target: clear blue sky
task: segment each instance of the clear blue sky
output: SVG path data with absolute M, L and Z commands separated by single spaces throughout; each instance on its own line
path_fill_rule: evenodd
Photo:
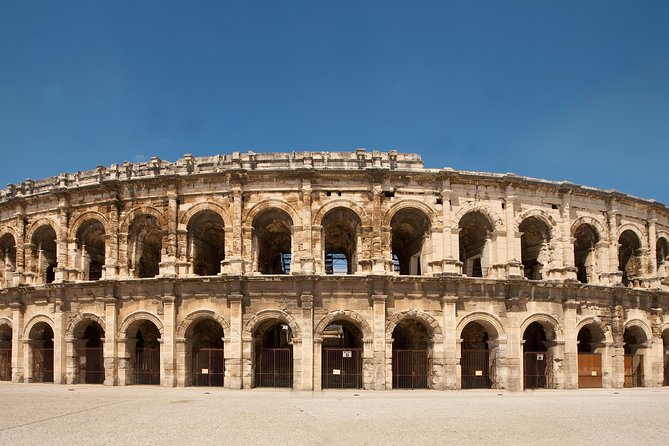
M 128 161 L 142 161 L 153 155 L 172 161 L 187 153 L 199 155 L 248 151 L 354 150 L 359 147 L 420 153 L 428 166 L 518 174 L 613 189 L 669 204 L 669 1 L 404 1 L 265 1 L 43 1 L 0 1 L 0 185 Z

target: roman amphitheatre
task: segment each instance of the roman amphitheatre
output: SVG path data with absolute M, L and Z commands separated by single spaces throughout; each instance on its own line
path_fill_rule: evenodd
M 0 192 L 0 379 L 17 383 L 98 384 L 113 386 L 152 384 L 166 387 L 211 386 L 238 389 L 281 387 L 302 390 L 341 389 L 454 389 L 491 388 L 500 390 L 653 387 L 668 385 L 669 313 L 669 209 L 662 204 L 616 192 L 513 175 L 426 168 L 417 154 L 360 150 L 349 152 L 234 153 L 207 157 L 185 156 L 173 163 L 154 158 L 147 162 L 117 164 L 9 186 Z

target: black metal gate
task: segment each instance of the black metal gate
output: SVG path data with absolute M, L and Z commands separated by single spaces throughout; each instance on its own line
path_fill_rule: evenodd
M 193 386 L 224 386 L 225 363 L 224 356 L 224 349 L 202 348 L 194 354 L 192 368 Z
M 261 348 L 256 351 L 255 374 L 255 387 L 292 387 L 293 380 L 292 353 L 292 348 Z
M 424 389 L 428 388 L 429 363 L 428 352 L 426 349 L 413 350 L 405 349 L 394 349 L 392 360 L 392 384 L 394 389 Z
M 11 349 L 0 349 L 0 381 L 11 381 L 12 368 L 11 363 Z
M 350 388 L 357 389 L 362 388 L 362 349 L 358 348 L 330 347 L 323 348 L 322 359 L 322 388 Z
M 54 382 L 54 372 L 53 368 L 54 360 L 54 352 L 53 348 L 32 348 L 33 361 L 32 374 L 32 382 Z
M 160 348 L 137 348 L 135 356 L 134 384 L 160 384 Z
M 491 382 L 489 374 L 489 350 L 475 350 L 463 349 L 461 353 L 461 389 L 475 389 L 479 388 L 487 389 L 491 388 Z
M 102 347 L 93 347 L 91 348 L 81 348 L 77 349 L 77 356 L 79 359 L 79 378 L 81 383 L 94 384 L 103 384 L 105 376 L 104 368 L 103 349 Z
M 524 352 L 524 389 L 531 389 L 546 388 L 547 379 L 546 375 L 547 363 L 547 354 L 544 352 Z

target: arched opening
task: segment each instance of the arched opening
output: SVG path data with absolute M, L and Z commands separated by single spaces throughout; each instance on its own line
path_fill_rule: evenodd
M 663 344 L 663 374 L 664 378 L 663 383 L 664 386 L 669 386 L 669 329 L 665 329 L 662 334 Z
M 588 224 L 581 224 L 574 233 L 574 260 L 577 271 L 577 278 L 580 283 L 592 283 L 596 282 L 596 245 L 600 240 L 595 228 Z
M 579 331 L 577 337 L 578 365 L 578 388 L 602 388 L 602 354 L 605 348 L 605 336 L 601 327 L 594 323 L 592 323 L 582 327 Z
M 293 356 L 292 333 L 289 324 L 275 319 L 266 321 L 255 330 L 254 337 L 255 360 L 254 369 L 254 387 L 292 387 L 293 381 Z
M 193 273 L 197 275 L 206 276 L 216 275 L 222 272 L 222 263 L 225 258 L 225 238 L 224 221 L 220 215 L 212 211 L 202 211 L 189 220 L 187 228 L 188 234 L 188 257 L 192 263 Z
M 624 344 L 624 387 L 644 387 L 644 357 L 643 353 L 648 339 L 642 329 L 637 326 L 630 326 L 625 329 L 623 338 Z
M 12 282 L 13 274 L 16 269 L 16 256 L 17 256 L 15 239 L 11 233 L 5 233 L 0 239 L 0 287 L 9 287 L 13 286 L 13 280 Z
M 32 382 L 54 382 L 54 334 L 50 325 L 45 322 L 37 322 L 31 329 L 29 335 L 30 356 L 31 364 L 31 378 Z
M 349 209 L 343 208 L 337 208 L 327 212 L 322 221 L 323 231 L 324 255 L 324 269 L 326 274 L 351 274 L 355 273 L 358 260 L 358 240 L 360 232 L 360 221 L 358 215 Z
M 154 323 L 148 320 L 140 320 L 135 322 L 131 328 L 127 330 L 127 348 L 128 354 L 131 359 L 128 372 L 130 377 L 130 384 L 145 384 L 156 385 L 160 384 L 160 332 Z
M 524 389 L 551 388 L 553 381 L 553 358 L 554 354 L 552 346 L 554 336 L 552 332 L 547 332 L 545 328 L 538 322 L 532 322 L 525 330 L 523 336 L 523 357 Z
M 201 320 L 195 324 L 189 337 L 191 345 L 192 371 L 192 386 L 224 386 L 225 365 L 224 350 L 224 332 L 222 326 L 215 320 L 207 318 Z
M 669 260 L 669 242 L 665 237 L 661 237 L 657 240 L 656 247 L 656 264 L 657 268 L 658 276 L 662 278 L 666 276 L 666 272 L 665 271 L 666 265 Z
M 618 241 L 619 245 L 618 255 L 619 263 L 618 267 L 622 274 L 622 283 L 626 286 L 638 286 L 638 278 L 642 272 L 641 242 L 635 232 L 626 229 L 620 236 Z
M 334 321 L 326 327 L 322 334 L 322 388 L 362 388 L 362 361 L 363 343 L 361 331 L 353 324 L 347 321 Z
M 482 388 L 486 389 L 491 388 L 492 384 L 491 363 L 490 365 L 489 335 L 484 326 L 476 322 L 470 322 L 463 329 L 461 335 L 461 389 L 468 389 Z
M 76 239 L 77 249 L 81 256 L 79 267 L 82 272 L 82 280 L 88 280 L 92 281 L 101 279 L 103 275 L 103 270 L 105 262 L 105 229 L 101 222 L 93 218 L 82 223 L 77 230 Z
M 100 384 L 104 383 L 105 376 L 103 347 L 104 339 L 104 330 L 97 321 L 87 320 L 80 323 L 74 333 L 74 346 L 76 374 L 78 383 L 95 384 Z
M 529 217 L 522 221 L 519 227 L 521 234 L 521 259 L 524 269 L 524 277 L 530 280 L 542 280 L 549 256 L 550 229 L 543 221 L 536 217 Z
M 409 209 L 405 208 L 400 210 L 394 214 L 391 220 L 391 235 L 392 239 L 391 244 L 393 259 L 393 263 L 397 265 L 398 271 L 400 275 L 421 275 L 427 272 L 427 264 L 429 252 L 430 222 L 427 216 L 422 212 L 416 209 Z
M 459 223 L 459 253 L 464 275 L 471 277 L 486 277 L 491 261 L 491 235 L 493 231 L 493 227 L 485 215 L 477 211 L 473 211 L 468 213 L 462 217 Z
M 161 259 L 161 255 L 163 232 L 158 220 L 153 215 L 141 215 L 135 219 L 129 229 L 129 238 L 128 249 L 131 251 L 128 256 L 129 264 L 129 269 L 132 276 L 139 278 L 151 278 L 159 275 L 159 266 Z
M 392 388 L 397 389 L 425 389 L 429 387 L 429 372 L 431 368 L 431 359 L 430 354 L 432 343 L 432 338 L 427 328 L 417 320 L 409 319 L 402 319 L 396 326 L 392 334 Z
M 35 280 L 37 284 L 48 283 L 52 283 L 55 279 L 55 270 L 57 266 L 56 239 L 56 231 L 49 225 L 43 225 L 34 232 L 32 239 L 31 260 L 31 270 L 35 275 Z
M 12 328 L 8 325 L 4 324 L 0 326 L 0 381 L 11 381 L 12 377 L 12 366 L 11 362 L 12 356 Z
M 292 231 L 293 222 L 288 214 L 280 209 L 270 209 L 263 212 L 254 219 L 253 226 L 254 240 L 255 250 L 257 254 L 258 271 L 263 274 L 289 274 L 291 263 Z

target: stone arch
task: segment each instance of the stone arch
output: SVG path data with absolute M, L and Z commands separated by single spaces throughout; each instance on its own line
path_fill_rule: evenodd
M 520 326 L 520 330 L 521 338 L 530 324 L 537 322 L 543 327 L 548 341 L 555 341 L 559 342 L 564 340 L 563 332 L 558 320 L 553 316 L 546 313 L 536 313 L 527 317 Z
M 584 224 L 587 224 L 593 227 L 600 241 L 605 239 L 606 230 L 602 224 L 597 219 L 587 216 L 583 216 L 576 219 L 572 224 L 570 230 L 570 235 L 572 238 L 575 237 L 576 232 L 579 227 Z
M 390 227 L 392 219 L 396 213 L 402 210 L 409 210 L 413 209 L 422 212 L 427 218 L 432 228 L 437 227 L 439 223 L 437 213 L 432 208 L 421 201 L 413 199 L 404 199 L 399 201 L 389 208 L 386 212 L 383 219 L 382 227 Z
M 167 228 L 167 223 L 164 215 L 161 211 L 154 207 L 150 206 L 144 206 L 131 209 L 123 219 L 121 224 L 119 227 L 119 232 L 123 234 L 127 234 L 132 223 L 139 217 L 143 215 L 147 215 L 152 216 L 157 220 L 161 228 Z
M 604 341 L 608 343 L 613 342 L 613 337 L 611 331 L 607 329 L 607 327 L 600 319 L 593 316 L 587 316 L 579 321 L 576 326 L 575 333 L 578 335 L 583 328 L 590 325 L 594 325 L 598 327 L 602 332 L 604 336 Z
M 134 324 L 139 321 L 147 320 L 153 323 L 159 331 L 161 338 L 164 332 L 164 327 L 162 321 L 155 315 L 149 312 L 140 310 L 132 313 L 125 318 L 122 323 L 119 329 L 118 333 L 120 338 L 125 338 L 128 329 Z
M 187 227 L 191 219 L 201 212 L 210 211 L 219 215 L 223 221 L 226 228 L 229 228 L 233 226 L 232 219 L 224 205 L 217 201 L 210 201 L 212 202 L 198 203 L 192 206 L 182 214 L 179 220 L 179 225 L 183 227 Z
M 71 337 L 78 338 L 82 337 L 83 333 L 78 333 L 82 328 L 83 323 L 88 322 L 96 322 L 104 331 L 106 326 L 105 323 L 105 319 L 95 314 L 91 313 L 83 313 L 81 314 L 77 314 L 75 318 L 70 321 L 67 328 L 66 335 Z M 80 334 L 82 336 L 77 336 Z
M 317 226 L 322 225 L 323 219 L 328 212 L 334 209 L 341 207 L 345 208 L 357 214 L 362 226 L 371 226 L 371 217 L 363 208 L 353 201 L 348 199 L 335 199 L 328 202 L 319 208 L 313 218 L 313 225 Z
M 0 230 L 0 238 L 1 238 L 7 234 L 11 235 L 14 239 L 15 243 L 19 243 L 18 235 L 16 230 L 13 226 L 8 224 L 8 225 L 3 226 Z
M 630 231 L 634 233 L 637 237 L 639 241 L 641 249 L 647 249 L 647 243 L 646 237 L 644 237 L 641 229 L 636 224 L 630 223 L 625 223 L 617 228 L 616 239 L 620 239 L 621 235 L 626 231 Z
M 49 226 L 53 229 L 56 234 L 56 238 L 58 238 L 59 230 L 59 226 L 54 220 L 49 217 L 41 217 L 30 224 L 26 231 L 25 236 L 25 240 L 30 244 L 36 231 L 45 226 Z
M 114 232 L 110 226 L 108 219 L 102 213 L 95 211 L 85 211 L 77 216 L 71 221 L 70 226 L 70 230 L 68 236 L 69 239 L 75 239 L 78 231 L 81 225 L 85 222 L 89 220 L 96 220 L 101 223 L 105 231 L 105 234 L 111 234 Z
M 293 339 L 301 339 L 301 330 L 294 317 L 282 310 L 268 309 L 257 312 L 247 323 L 246 322 L 243 334 L 245 338 L 251 338 L 256 330 L 263 322 L 274 319 L 282 321 L 288 324 L 291 330 Z
M 515 230 L 520 232 L 519 228 L 523 221 L 529 218 L 536 218 L 544 223 L 548 228 L 550 232 L 548 237 L 552 238 L 555 236 L 554 231 L 558 227 L 557 223 L 553 217 L 545 211 L 541 209 L 533 208 L 523 213 L 516 218 L 515 223 Z
M 422 323 L 429 332 L 433 339 L 442 335 L 441 327 L 436 319 L 423 311 L 414 309 L 393 314 L 388 319 L 386 325 L 386 339 L 390 339 L 395 328 L 399 322 L 405 319 L 412 319 Z
M 623 332 L 629 328 L 633 327 L 637 327 L 643 332 L 645 337 L 645 341 L 651 341 L 653 337 L 652 332 L 650 328 L 645 322 L 638 318 L 634 318 L 629 320 L 624 323 L 623 328 Z
M 467 202 L 458 210 L 452 223 L 457 226 L 464 216 L 471 212 L 479 212 L 487 218 L 491 226 L 495 231 L 503 229 L 503 223 L 501 217 L 497 213 L 497 212 L 488 206 L 484 205 L 479 202 Z
M 462 332 L 469 323 L 474 322 L 481 325 L 492 335 L 498 339 L 506 339 L 506 333 L 500 321 L 492 314 L 485 312 L 475 312 L 467 315 L 459 321 L 456 327 L 456 334 L 458 338 L 461 338 Z
M 373 335 L 372 329 L 366 319 L 356 312 L 349 310 L 338 310 L 329 313 L 320 320 L 314 331 L 316 335 L 321 335 L 328 325 L 339 320 L 348 321 L 358 328 L 361 332 L 364 339 L 371 339 Z
M 30 339 L 30 333 L 33 327 L 37 324 L 41 322 L 45 323 L 51 327 L 52 331 L 54 330 L 54 323 L 53 319 L 46 315 L 42 314 L 38 314 L 31 317 L 28 321 L 25 326 L 23 335 L 21 339 Z
M 219 323 L 223 329 L 226 336 L 229 335 L 230 325 L 226 319 L 221 315 L 212 310 L 203 309 L 190 312 L 179 325 L 176 330 L 176 339 L 183 339 L 189 337 L 190 333 L 195 325 L 202 320 L 209 319 Z
M 0 320 L 0 327 L 3 326 L 7 326 L 11 329 L 13 328 L 13 324 L 11 320 L 10 319 L 5 317 L 1 317 Z
M 298 213 L 288 202 L 276 199 L 265 199 L 252 206 L 246 213 L 245 219 L 243 217 L 244 226 L 252 226 L 255 218 L 265 211 L 273 208 L 282 210 L 288 214 L 292 221 L 294 226 L 302 226 L 302 220 Z

